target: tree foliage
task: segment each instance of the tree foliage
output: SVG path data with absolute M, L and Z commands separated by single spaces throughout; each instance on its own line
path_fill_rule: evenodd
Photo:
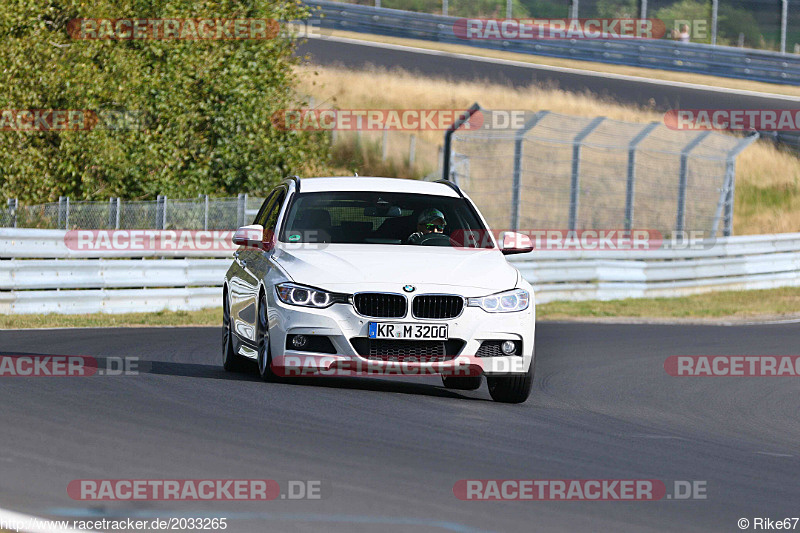
M 273 126 L 270 119 L 276 110 L 302 105 L 293 92 L 293 39 L 283 36 L 267 40 L 72 40 L 66 24 L 76 18 L 164 19 L 169 18 L 249 18 L 295 20 L 307 17 L 306 8 L 296 0 L 4 0 L 0 6 L 0 109 L 66 109 L 127 111 L 141 118 L 142 129 L 94 129 L 90 131 L 0 131 L 0 195 L 28 202 L 51 201 L 64 194 L 76 199 L 95 199 L 113 196 L 150 199 L 160 192 L 177 198 L 200 194 L 227 195 L 243 192 L 262 193 L 286 175 L 311 171 L 327 152 L 327 141 L 319 134 L 285 131 Z

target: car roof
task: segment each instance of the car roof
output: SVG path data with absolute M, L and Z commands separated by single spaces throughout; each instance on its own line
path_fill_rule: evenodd
M 459 194 L 451 187 L 446 184 L 409 179 L 374 177 L 316 177 L 314 178 L 302 178 L 300 188 L 300 193 L 313 192 L 358 191 L 391 192 L 415 194 L 426 194 L 459 198 Z

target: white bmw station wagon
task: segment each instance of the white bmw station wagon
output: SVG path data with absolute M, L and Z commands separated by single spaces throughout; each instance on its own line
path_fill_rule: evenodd
M 225 275 L 223 295 L 223 367 L 231 371 L 241 370 L 247 358 L 257 361 L 260 375 L 267 381 L 283 379 L 300 365 L 303 375 L 335 375 L 336 370 L 368 369 L 372 374 L 401 365 L 407 373 L 441 374 L 445 388 L 477 390 L 484 375 L 493 400 L 517 404 L 528 399 L 533 380 L 535 309 L 533 288 L 504 257 L 533 250 L 528 237 L 507 231 L 495 239 L 473 202 L 451 181 L 426 182 L 402 179 L 358 177 L 288 179 L 269 193 L 252 225 L 237 229 L 235 260 Z

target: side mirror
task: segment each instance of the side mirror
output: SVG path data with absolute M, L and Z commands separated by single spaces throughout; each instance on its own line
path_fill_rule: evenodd
M 501 235 L 498 243 L 503 254 L 508 255 L 526 253 L 533 251 L 534 248 L 531 239 L 526 235 L 514 232 L 503 232 Z
M 270 236 L 264 235 L 264 229 L 262 225 L 255 224 L 238 228 L 235 233 L 232 240 L 234 245 L 260 249 L 266 251 L 271 250 L 275 244 Z

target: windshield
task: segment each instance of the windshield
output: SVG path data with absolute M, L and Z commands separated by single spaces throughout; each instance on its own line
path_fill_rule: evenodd
M 322 192 L 297 194 L 292 202 L 280 235 L 280 241 L 292 243 L 328 243 L 478 247 L 492 248 L 493 244 L 487 239 L 464 239 L 465 234 L 486 234 L 486 230 L 473 208 L 466 199 L 432 195 L 360 191 L 356 192 Z

